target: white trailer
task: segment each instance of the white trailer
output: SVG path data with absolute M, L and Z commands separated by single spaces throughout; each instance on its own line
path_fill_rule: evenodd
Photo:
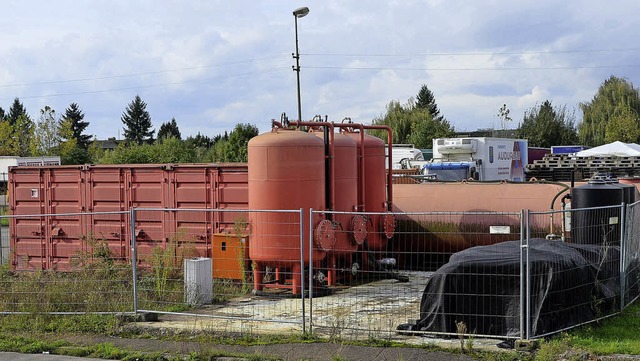
M 438 180 L 456 181 L 466 179 L 472 179 L 484 181 L 497 180 L 525 181 L 524 169 L 528 161 L 527 149 L 528 145 L 527 140 L 498 138 L 479 137 L 477 138 L 439 138 L 433 140 L 433 160 L 423 165 L 422 173 L 431 178 Z
M 9 167 L 16 166 L 34 166 L 57 165 L 61 165 L 61 158 L 58 156 L 27 157 L 10 156 L 0 156 L 0 182 L 8 182 L 8 177 Z

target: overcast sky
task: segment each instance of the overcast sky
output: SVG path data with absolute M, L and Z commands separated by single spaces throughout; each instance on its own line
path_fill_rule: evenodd
M 0 106 L 7 111 L 15 97 L 21 98 L 34 122 L 46 104 L 61 114 L 72 101 L 79 104 L 90 124 L 87 132 L 101 138 L 123 136 L 121 114 L 137 93 L 146 102 L 155 130 L 174 116 L 184 137 L 198 133 L 213 136 L 232 129 L 236 123 L 252 123 L 267 132 L 271 119 L 285 111 L 291 119 L 297 118 L 296 80 L 291 53 L 295 51 L 294 9 L 308 5 L 310 14 L 298 20 L 301 72 L 302 113 L 305 120 L 317 115 L 328 115 L 330 121 L 340 122 L 345 116 L 367 124 L 385 112 L 385 106 L 393 99 L 405 104 L 425 83 L 434 94 L 442 114 L 460 131 L 501 126 L 495 114 L 506 102 L 516 127 L 526 110 L 546 100 L 575 111 L 580 119 L 578 104 L 592 99 L 601 83 L 613 74 L 640 86 L 639 1 L 553 1 L 535 0 L 513 1 L 365 1 L 361 0 L 253 1 L 221 1 L 187 0 L 176 1 L 88 0 L 4 0 L 0 25 Z

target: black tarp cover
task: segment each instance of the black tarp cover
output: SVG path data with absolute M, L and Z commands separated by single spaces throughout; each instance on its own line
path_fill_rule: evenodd
M 449 262 L 436 271 L 427 283 L 421 300 L 420 318 L 415 325 L 401 325 L 398 329 L 436 332 L 457 333 L 456 322 L 465 322 L 469 334 L 520 337 L 521 317 L 521 245 L 520 240 L 470 248 L 452 255 Z M 559 330 L 591 320 L 598 316 L 614 312 L 619 305 L 619 246 L 583 245 L 540 239 L 530 239 L 529 245 L 531 320 L 531 336 L 540 335 Z

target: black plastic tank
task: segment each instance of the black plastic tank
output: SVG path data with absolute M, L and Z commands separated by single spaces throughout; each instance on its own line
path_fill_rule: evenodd
M 571 200 L 572 209 L 571 234 L 571 239 L 573 243 L 585 244 L 619 244 L 621 233 L 620 227 L 622 222 L 620 208 L 611 208 L 589 209 L 595 207 L 618 206 L 625 200 L 625 192 L 624 188 L 600 178 L 592 178 L 588 184 L 573 188 Z
M 630 184 L 620 183 L 618 179 L 616 178 L 610 178 L 612 183 L 613 184 L 623 189 L 623 193 L 624 195 L 623 200 L 626 205 L 631 204 L 635 202 L 636 200 L 636 187 Z

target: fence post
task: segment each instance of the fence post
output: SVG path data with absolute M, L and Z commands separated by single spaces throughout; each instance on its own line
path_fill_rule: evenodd
M 525 309 L 525 274 L 524 253 L 526 248 L 525 243 L 525 211 L 526 210 L 522 209 L 520 215 L 520 300 L 519 304 L 520 312 L 520 338 L 523 339 L 525 338 L 525 332 L 526 316 L 524 311 Z
M 306 327 L 305 292 L 305 284 L 304 261 L 304 217 L 303 208 L 300 208 L 299 213 L 299 223 L 300 227 L 299 231 L 300 259 L 301 265 L 300 269 L 301 271 L 301 283 L 302 321 L 302 325 L 303 335 L 306 334 Z
M 530 230 L 530 210 L 525 210 L 526 217 L 526 221 L 525 256 L 526 270 L 525 287 L 526 285 L 525 294 L 526 304 L 525 311 L 526 323 L 525 321 L 526 328 L 526 332 L 525 339 L 528 340 L 531 338 L 531 334 L 532 328 L 531 321 L 531 272 L 529 252 Z
M 133 301 L 134 315 L 136 315 L 138 310 L 137 283 L 137 257 L 136 234 L 135 230 L 136 226 L 136 215 L 134 207 L 130 207 L 130 214 L 131 252 L 132 273 L 133 281 Z
M 625 250 L 626 246 L 626 238 L 627 234 L 626 225 L 627 225 L 626 218 L 626 206 L 624 201 L 621 206 L 621 223 L 620 250 L 619 254 L 620 260 L 619 259 L 620 273 L 620 309 L 621 313 L 625 308 L 626 276 L 625 271 L 626 267 L 625 262 L 626 254 Z
M 310 208 L 309 211 L 309 269 L 309 323 L 309 335 L 311 335 L 313 331 L 313 269 L 313 208 Z

